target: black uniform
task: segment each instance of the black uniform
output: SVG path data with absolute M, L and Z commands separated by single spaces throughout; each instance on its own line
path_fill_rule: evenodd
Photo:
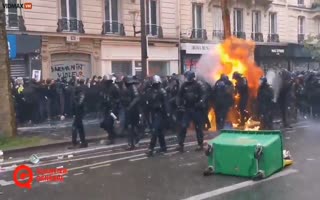
M 235 93 L 239 95 L 239 101 L 237 106 L 239 110 L 240 114 L 240 124 L 242 127 L 249 118 L 249 115 L 247 111 L 246 110 L 249 97 L 249 92 L 248 83 L 246 78 L 241 76 L 240 74 L 235 72 L 233 77 L 236 81 L 235 89 Z
M 265 78 L 264 78 L 258 90 L 257 100 L 258 104 L 258 111 L 260 122 L 260 129 L 263 130 L 272 130 L 273 120 L 273 104 L 274 94 L 273 90 L 267 82 Z
M 205 87 L 198 82 L 194 80 L 195 75 L 194 72 L 188 72 L 186 75 L 188 81 L 183 83 L 179 91 L 177 98 L 177 104 L 180 110 L 183 110 L 182 124 L 178 139 L 179 141 L 179 145 L 177 149 L 181 152 L 183 151 L 184 142 L 186 135 L 187 129 L 191 121 L 193 121 L 195 126 L 197 137 L 198 144 L 199 146 L 198 150 L 203 150 L 203 131 L 202 131 L 204 119 L 203 118 L 203 110 L 205 107 L 206 98 L 205 91 Z
M 124 82 L 125 82 L 125 86 L 122 92 L 121 97 L 121 103 L 125 110 L 125 126 L 128 130 L 129 128 L 128 146 L 129 146 L 128 150 L 132 150 L 134 149 L 136 144 L 139 142 L 139 138 L 137 132 L 137 128 L 139 121 L 139 104 L 140 96 L 138 90 L 132 77 L 125 77 Z
M 84 110 L 85 90 L 83 83 L 80 86 L 76 87 L 75 92 L 75 94 L 73 102 L 73 111 L 74 117 L 72 127 L 72 142 L 75 147 L 77 144 L 77 135 L 79 132 L 80 142 L 81 142 L 80 147 L 87 147 L 87 143 L 85 138 L 85 134 L 83 124 Z
M 150 96 L 149 103 L 151 107 L 151 116 L 152 126 L 151 124 L 152 130 L 151 140 L 150 142 L 148 155 L 151 156 L 153 153 L 154 149 L 156 145 L 157 139 L 159 139 L 160 149 L 161 152 L 166 152 L 166 146 L 164 133 L 166 113 L 167 107 L 167 95 L 165 90 L 161 87 L 160 83 L 155 83 L 152 87 L 150 91 Z
M 215 113 L 217 130 L 220 130 L 224 128 L 225 122 L 230 108 L 233 104 L 233 86 L 231 82 L 232 81 L 227 80 L 219 79 L 216 83 L 213 89 L 213 104 Z
M 120 97 L 119 88 L 119 87 L 113 83 L 112 84 L 112 80 L 105 80 L 103 81 L 102 102 L 102 106 L 104 117 L 103 121 L 100 125 L 101 128 L 108 132 L 108 144 L 113 144 L 114 142 L 115 135 L 114 128 L 114 121 L 117 120 L 113 117 L 117 117 L 119 116 L 118 107 Z

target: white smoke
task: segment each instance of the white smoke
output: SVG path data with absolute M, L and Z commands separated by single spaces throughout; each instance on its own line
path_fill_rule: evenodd
M 271 85 L 274 91 L 274 102 L 276 102 L 279 95 L 280 89 L 281 89 L 282 81 L 282 80 L 278 72 L 273 70 L 268 70 L 267 74 L 266 75 L 267 80 L 270 85 Z
M 206 54 L 202 55 L 198 63 L 197 64 L 197 69 L 196 73 L 197 77 L 204 79 L 206 81 L 212 85 L 217 81 L 215 80 L 214 79 L 214 73 L 215 75 L 217 71 L 222 68 L 221 64 L 220 63 L 220 57 L 217 50 L 217 46 L 216 46 L 212 48 L 211 48 L 208 54 Z

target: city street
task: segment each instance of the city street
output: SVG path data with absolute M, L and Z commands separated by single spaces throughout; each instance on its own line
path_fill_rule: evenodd
M 202 176 L 203 171 L 207 166 L 206 158 L 203 152 L 194 152 L 196 145 L 193 136 L 189 136 L 186 146 L 186 152 L 182 154 L 173 150 L 175 143 L 173 139 L 169 144 L 169 152 L 163 155 L 157 154 L 151 158 L 145 157 L 146 145 L 141 145 L 140 149 L 130 152 L 124 151 L 122 147 L 110 148 L 104 145 L 92 145 L 86 150 L 76 150 L 81 153 L 73 153 L 73 157 L 67 156 L 69 151 L 65 151 L 65 157 L 45 160 L 36 165 L 30 165 L 33 169 L 40 168 L 50 169 L 60 167 L 67 168 L 68 172 L 63 183 L 38 183 L 34 179 L 31 190 L 18 188 L 12 180 L 14 167 L 0 172 L 1 199 L 10 200 L 24 199 L 29 200 L 45 199 L 49 197 L 56 199 L 63 199 L 98 200 L 102 199 L 119 200 L 127 199 L 134 200 L 148 199 L 153 200 L 211 199 L 246 200 L 250 199 L 265 200 L 270 199 L 289 200 L 315 200 L 320 194 L 318 180 L 320 179 L 320 175 L 317 171 L 320 163 L 320 149 L 318 142 L 320 138 L 319 131 L 320 125 L 304 121 L 293 125 L 293 129 L 284 130 L 284 147 L 291 152 L 294 162 L 292 166 L 263 181 L 256 182 L 242 178 L 218 175 L 207 177 Z M 213 137 L 213 133 L 206 137 Z

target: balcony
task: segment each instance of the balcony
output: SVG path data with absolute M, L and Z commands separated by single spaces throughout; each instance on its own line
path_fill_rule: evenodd
M 22 16 L 17 15 L 17 13 L 14 13 L 10 14 L 9 12 L 9 14 L 5 16 L 6 22 L 6 29 L 9 30 L 13 30 L 26 31 L 26 26 L 25 28 L 24 20 Z
M 116 21 L 105 21 L 102 26 L 102 34 L 112 34 L 116 35 L 125 36 L 124 24 L 123 26 L 123 24 Z
M 279 37 L 279 35 L 277 34 L 268 34 L 268 38 L 267 42 L 276 42 L 276 43 L 280 42 Z
M 157 26 L 156 24 L 147 24 L 146 27 L 146 34 L 150 36 L 161 38 L 163 38 L 163 31 L 161 26 Z
M 238 38 L 242 39 L 246 39 L 246 33 L 244 32 L 233 32 L 233 35 Z
M 260 42 L 264 42 L 263 34 L 261 33 L 251 33 L 251 38 L 253 41 Z
M 208 39 L 207 37 L 207 33 L 206 29 L 192 29 L 191 36 L 190 38 L 193 39 L 203 40 L 207 40 Z
M 223 40 L 224 38 L 224 31 L 218 30 L 214 30 L 213 33 L 213 38 L 220 39 L 218 40 Z
M 303 43 L 305 39 L 305 35 L 303 34 L 298 34 L 297 40 L 298 38 L 298 43 Z
M 57 32 L 72 32 L 81 33 L 85 33 L 84 28 L 82 21 L 74 18 L 61 18 L 63 19 L 58 19 L 58 21 L 57 26 L 58 24 Z

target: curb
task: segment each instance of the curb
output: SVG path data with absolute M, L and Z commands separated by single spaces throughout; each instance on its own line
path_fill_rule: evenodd
M 43 144 L 36 146 L 27 147 L 14 149 L 4 150 L 4 154 L 17 153 L 30 150 L 35 150 L 45 148 L 49 148 L 56 147 L 64 145 L 71 144 L 71 141 L 59 141 L 61 142 L 56 142 L 47 144 Z M 106 136 L 98 136 L 94 137 L 86 138 L 87 142 L 93 142 L 98 141 L 102 139 L 106 139 Z

